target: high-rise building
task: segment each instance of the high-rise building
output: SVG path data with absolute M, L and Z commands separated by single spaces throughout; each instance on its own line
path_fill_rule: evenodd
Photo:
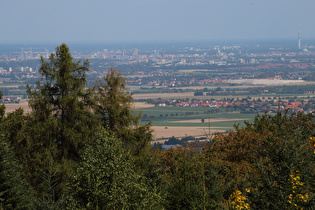
M 30 52 L 29 59 L 33 60 L 31 59 L 33 59 L 33 55 L 32 48 L 30 48 Z
M 20 59 L 23 60 L 24 60 L 24 51 L 22 47 L 21 50 L 21 55 Z
M 136 47 L 133 51 L 133 56 L 138 56 L 138 53 L 139 51 Z
M 301 47 L 301 31 L 299 27 L 298 36 L 298 48 L 300 51 Z

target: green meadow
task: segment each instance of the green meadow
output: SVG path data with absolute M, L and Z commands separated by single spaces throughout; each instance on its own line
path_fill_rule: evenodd
M 220 127 L 227 130 L 234 129 L 234 125 L 239 123 L 240 126 L 244 125 L 244 121 L 252 121 L 257 114 L 241 114 L 238 112 L 223 112 L 226 108 L 217 109 L 218 113 L 209 113 L 210 111 L 214 112 L 215 108 L 203 107 L 175 107 L 171 106 L 161 107 L 155 106 L 157 107 L 143 108 L 141 109 L 143 117 L 142 120 L 143 123 L 151 120 L 153 126 L 165 126 L 169 127 L 171 126 L 194 127 L 209 127 L 209 120 L 207 119 L 212 119 L 212 122 L 210 122 L 210 127 Z M 216 119 L 224 119 L 224 121 L 220 121 L 216 122 Z M 194 122 L 180 122 L 183 121 L 187 121 L 187 119 Z M 204 119 L 204 123 L 202 123 L 202 119 Z

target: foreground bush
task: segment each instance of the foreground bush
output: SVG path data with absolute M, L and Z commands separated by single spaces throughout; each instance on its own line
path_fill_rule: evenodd
M 160 197 L 154 188 L 149 188 L 146 184 L 146 179 L 136 172 L 131 154 L 124 149 L 122 142 L 118 140 L 114 137 L 109 135 L 106 131 L 102 131 L 94 140 L 91 144 L 87 145 L 81 161 L 69 185 L 69 193 L 68 204 L 70 209 L 76 208 L 99 209 L 150 209 L 154 208 L 159 209 Z

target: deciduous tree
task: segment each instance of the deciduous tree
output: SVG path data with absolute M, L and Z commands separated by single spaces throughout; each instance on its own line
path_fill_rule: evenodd
M 149 189 L 147 185 L 144 177 L 137 173 L 134 165 L 133 156 L 123 148 L 123 143 L 104 130 L 98 134 L 94 141 L 87 145 L 81 161 L 69 186 L 68 205 L 69 209 L 79 208 L 96 209 L 160 209 L 160 197 L 154 188 Z

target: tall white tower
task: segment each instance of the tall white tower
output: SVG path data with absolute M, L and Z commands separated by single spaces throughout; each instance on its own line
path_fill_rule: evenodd
M 300 51 L 301 47 L 301 31 L 299 27 L 298 36 L 298 48 Z
M 22 47 L 21 50 L 21 58 L 19 59 L 24 60 L 24 51 Z

